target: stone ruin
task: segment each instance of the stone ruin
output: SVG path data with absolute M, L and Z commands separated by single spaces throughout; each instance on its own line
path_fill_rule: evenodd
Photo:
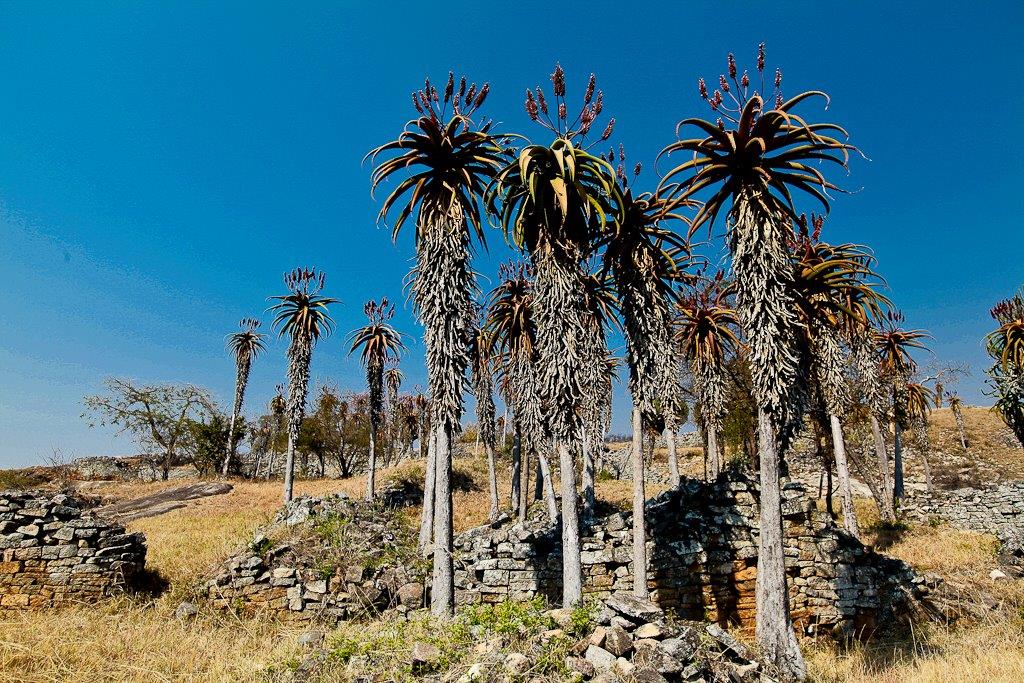
M 83 508 L 82 502 L 68 495 L 36 492 L 1 492 L 0 497 L 0 609 L 44 608 L 76 602 L 90 602 L 127 591 L 144 570 L 146 551 L 145 537 L 140 533 L 127 533 L 124 527 L 96 517 Z
M 726 627 L 753 627 L 758 546 L 758 489 L 751 479 L 741 478 L 712 484 L 685 478 L 680 487 L 650 500 L 647 505 L 649 576 L 650 597 L 663 609 L 670 609 L 681 618 L 712 621 Z M 843 531 L 808 498 L 803 484 L 793 482 L 783 486 L 785 549 L 794 623 L 803 632 L 849 637 L 868 631 L 917 604 L 938 584 L 918 576 L 905 563 L 876 553 Z M 456 599 L 459 604 L 529 599 L 539 594 L 556 603 L 561 595 L 560 531 L 544 519 L 533 518 L 526 523 L 479 527 L 456 537 Z M 631 547 L 631 514 L 617 513 L 583 522 L 581 542 L 585 597 L 601 599 L 632 588 Z
M 300 498 L 281 510 L 271 525 L 260 532 L 250 544 L 230 558 L 202 589 L 214 606 L 246 612 L 267 610 L 287 619 L 335 622 L 390 609 L 408 611 L 424 605 L 429 566 L 416 552 L 412 530 L 385 503 L 366 504 L 338 495 L 323 499 Z M 748 478 L 710 484 L 685 478 L 681 487 L 650 500 L 647 507 L 650 595 L 661 609 L 670 610 L 679 618 L 713 622 L 725 628 L 754 626 L 758 532 L 757 486 Z M 850 637 L 868 632 L 900 615 L 949 613 L 948 605 L 941 604 L 938 578 L 917 576 L 906 563 L 875 553 L 847 534 L 808 498 L 803 484 L 789 483 L 783 488 L 786 553 L 794 624 L 805 633 Z M 523 524 L 506 521 L 460 533 L 455 539 L 456 599 L 459 604 L 530 599 L 540 595 L 556 605 L 561 597 L 560 532 L 540 514 Z M 619 512 L 584 521 L 582 543 L 585 597 L 603 600 L 632 588 L 630 514 Z M 358 531 L 331 552 L 320 528 L 333 522 Z
M 934 520 L 943 521 L 958 529 L 995 535 L 1001 543 L 1000 560 L 1003 564 L 1024 566 L 1024 481 L 1014 481 L 990 486 L 983 489 L 965 488 L 939 493 L 915 493 L 901 502 L 901 514 L 920 523 L 928 523 Z
M 248 613 L 268 610 L 287 620 L 336 622 L 392 609 L 410 610 L 423 606 L 426 564 L 417 557 L 415 538 L 397 509 L 408 501 L 398 488 L 393 495 L 385 495 L 373 504 L 353 500 L 341 493 L 323 498 L 299 497 L 281 509 L 271 524 L 258 533 L 251 543 L 230 558 L 204 585 L 202 591 L 213 606 Z

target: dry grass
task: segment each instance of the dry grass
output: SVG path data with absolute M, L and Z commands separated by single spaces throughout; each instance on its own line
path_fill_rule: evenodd
M 157 599 L 134 598 L 114 601 L 98 607 L 70 607 L 58 611 L 0 614 L 0 680 L 25 682 L 74 681 L 248 681 L 264 679 L 269 668 L 294 658 L 300 649 L 296 643 L 300 628 L 261 618 L 239 620 L 230 615 L 203 610 L 197 619 L 183 624 L 173 617 L 176 606 L 228 554 L 250 538 L 254 530 L 274 513 L 280 502 L 281 482 L 237 482 L 232 493 L 191 502 L 186 508 L 131 524 L 132 529 L 145 532 L 149 542 L 149 567 L 171 582 L 169 590 Z M 987 575 L 995 566 L 994 539 L 941 526 L 925 526 L 901 532 L 883 531 L 872 525 L 878 516 L 871 501 L 858 501 L 858 514 L 868 542 L 924 571 L 935 572 L 975 591 L 985 591 L 1004 603 L 986 623 L 959 628 L 931 627 L 920 630 L 909 640 L 861 644 L 845 651 L 823 642 L 804 644 L 814 680 L 831 682 L 1024 681 L 1024 626 L 1020 612 L 1024 599 L 1024 583 L 992 580 Z M 460 530 L 485 522 L 489 506 L 484 459 L 467 457 L 454 463 L 477 483 L 475 490 L 455 493 L 455 524 Z M 339 491 L 355 497 L 363 494 L 363 478 L 295 482 L 298 494 L 322 495 Z M 630 481 L 599 481 L 598 497 L 609 506 L 628 508 L 632 494 Z M 111 498 L 133 497 L 183 483 L 178 481 L 143 484 L 110 484 L 95 491 Z M 419 462 L 381 472 L 379 480 L 415 475 L 423 470 Z M 702 467 L 699 448 L 681 454 L 683 471 L 698 473 Z M 508 475 L 498 479 L 503 500 L 509 495 Z M 648 485 L 649 496 L 661 489 Z

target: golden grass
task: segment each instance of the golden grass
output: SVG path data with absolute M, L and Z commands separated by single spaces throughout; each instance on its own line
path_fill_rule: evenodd
M 132 529 L 146 532 L 149 545 L 148 567 L 170 581 L 170 590 L 157 599 L 120 599 L 98 606 L 0 615 L 0 680 L 38 683 L 56 681 L 247 681 L 265 679 L 267 671 L 301 652 L 296 640 L 303 628 L 261 618 L 242 619 L 204 609 L 197 619 L 183 623 L 174 618 L 174 609 L 222 559 L 251 537 L 256 528 L 267 521 L 280 504 L 281 482 L 236 481 L 233 492 L 192 502 L 184 509 L 129 524 Z M 1020 611 L 1024 601 L 1024 582 L 990 580 L 987 573 L 995 567 L 994 538 L 929 524 L 901 532 L 882 531 L 873 525 L 878 516 L 870 500 L 856 501 L 866 541 L 924 571 L 935 572 L 973 590 L 988 592 L 1003 604 L 986 623 L 962 627 L 925 627 L 907 642 L 874 642 L 843 650 L 823 641 L 804 643 L 813 679 L 830 683 L 834 681 L 901 683 L 955 680 L 959 682 L 1024 681 L 1024 631 Z M 461 530 L 485 522 L 489 506 L 485 462 L 482 458 L 465 458 L 454 463 L 476 481 L 476 490 L 455 493 L 455 527 Z M 336 491 L 360 497 L 366 480 L 360 477 L 344 480 L 297 480 L 296 494 L 322 495 Z M 627 510 L 632 496 L 631 481 L 601 481 L 596 488 L 600 501 Z M 96 491 L 112 498 L 133 497 L 183 483 L 178 481 L 143 484 L 109 484 Z M 380 472 L 379 481 L 422 471 L 422 463 L 411 463 Z M 700 471 L 700 449 L 692 449 L 680 461 L 685 471 Z M 510 484 L 504 472 L 498 481 L 503 501 L 507 499 Z M 648 495 L 655 495 L 662 487 L 648 485 Z

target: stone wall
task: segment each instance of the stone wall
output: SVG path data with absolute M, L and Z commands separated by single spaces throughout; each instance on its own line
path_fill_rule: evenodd
M 647 502 L 649 582 L 653 601 L 684 618 L 713 620 L 724 626 L 753 626 L 758 534 L 757 488 L 747 479 L 709 484 L 685 478 L 681 487 Z M 881 623 L 905 596 L 926 593 L 929 587 L 903 563 L 872 552 L 835 525 L 826 513 L 817 511 L 801 483 L 789 483 L 783 489 L 787 566 L 791 589 L 791 608 L 797 626 L 807 632 L 828 632 L 838 635 L 852 635 Z M 527 599 L 539 593 L 558 603 L 561 591 L 560 532 L 536 518 L 524 524 L 477 528 L 459 535 L 456 540 L 456 585 L 458 603 Z M 582 546 L 585 592 L 591 598 L 603 598 L 632 587 L 630 514 L 619 513 L 584 523 Z
M 901 502 L 901 513 L 911 519 L 926 523 L 935 520 L 943 521 L 958 529 L 996 535 L 1002 543 L 1001 555 L 1004 562 L 1011 564 L 1024 564 L 1024 481 L 1015 481 L 990 486 L 984 489 L 966 488 L 929 494 L 920 492 Z
M 97 518 L 82 509 L 81 502 L 67 495 L 35 492 L 0 492 L 0 609 L 42 608 L 78 601 L 91 601 L 125 591 L 144 568 L 146 551 L 145 538 L 141 533 L 128 534 L 123 527 Z

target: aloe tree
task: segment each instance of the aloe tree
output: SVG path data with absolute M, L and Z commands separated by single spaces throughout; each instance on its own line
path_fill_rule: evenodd
M 897 311 L 890 311 L 882 323 L 882 327 L 875 335 L 875 344 L 881 377 L 891 396 L 893 432 L 894 436 L 893 459 L 893 498 L 898 501 L 905 497 L 903 457 L 902 456 L 902 431 L 906 421 L 907 386 L 911 376 L 917 370 L 917 364 L 910 355 L 910 349 L 926 349 L 922 340 L 928 336 L 925 332 L 918 330 L 904 330 L 900 326 L 905 318 Z
M 693 389 L 700 407 L 706 439 L 705 450 L 708 480 L 716 481 L 723 469 L 722 447 L 719 440 L 727 410 L 726 404 L 728 380 L 727 362 L 738 350 L 740 343 L 735 331 L 738 327 L 736 315 L 729 302 L 729 289 L 723 279 L 723 274 L 720 270 L 713 278 L 701 278 L 679 303 L 676 331 L 676 340 L 688 362 L 693 379 Z
M 387 396 L 386 400 L 389 426 L 389 447 L 392 462 L 397 462 L 400 458 L 398 447 L 403 432 L 402 428 L 406 412 L 403 407 L 399 394 L 403 378 L 402 372 L 397 363 L 397 359 L 393 359 L 384 372 L 384 381 L 387 391 Z
M 320 338 L 328 336 L 333 328 L 333 321 L 328 312 L 328 307 L 339 300 L 321 296 L 325 281 L 325 273 L 319 272 L 314 268 L 299 268 L 285 274 L 284 280 L 290 294 L 272 297 L 277 303 L 269 309 L 277 314 L 273 323 L 282 337 L 286 335 L 290 338 L 287 354 L 288 360 L 288 394 L 287 401 L 288 423 L 288 442 L 284 481 L 284 499 L 286 503 L 292 501 L 295 450 L 305 409 L 313 348 Z
M 368 156 L 376 165 L 372 179 L 373 189 L 389 178 L 402 178 L 384 202 L 379 215 L 382 220 L 402 201 L 393 229 L 395 239 L 408 218 L 415 214 L 416 263 L 412 283 L 412 296 L 423 327 L 436 450 L 432 613 L 440 616 L 454 613 L 454 583 L 451 476 L 453 437 L 458 432 L 464 407 L 462 388 L 470 360 L 466 332 L 470 325 L 467 319 L 476 287 L 470 264 L 472 238 L 485 242 L 478 200 L 496 171 L 504 165 L 506 153 L 500 137 L 494 135 L 491 124 L 476 117 L 489 92 L 489 85 L 467 87 L 465 76 L 457 83 L 450 72 L 443 94 L 427 80 L 423 88 L 411 95 L 417 115 L 397 139 L 374 149 Z
M 500 507 L 497 484 L 495 447 L 496 443 L 495 416 L 495 407 L 493 395 L 493 348 L 491 335 L 484 324 L 477 323 L 471 331 L 471 382 L 476 400 L 477 430 L 487 455 L 490 499 L 489 520 L 494 521 L 498 516 Z M 481 310 L 477 309 L 475 317 L 479 320 L 482 314 Z
M 229 429 L 227 448 L 221 474 L 227 477 L 236 449 L 236 424 L 241 411 L 252 362 L 259 354 L 265 350 L 264 335 L 256 331 L 261 325 L 259 320 L 252 318 L 245 318 L 239 322 L 240 331 L 229 335 L 227 345 L 236 360 L 236 382 L 234 404 Z
M 815 231 L 810 234 L 806 220 L 799 221 L 801 233 L 794 245 L 793 252 L 795 296 L 793 300 L 800 325 L 802 344 L 810 373 L 817 381 L 817 388 L 830 423 L 834 460 L 838 471 L 845 529 L 855 537 L 859 537 L 843 431 L 840 416 L 845 414 L 851 402 L 845 372 L 847 361 L 843 346 L 856 338 L 883 314 L 883 308 L 891 303 L 875 290 L 879 280 L 872 269 L 874 259 L 862 246 L 851 244 L 832 245 L 819 239 L 824 218 L 811 215 Z
M 560 471 L 563 574 L 563 605 L 570 606 L 582 599 L 582 576 L 575 468 L 572 443 L 579 443 L 584 423 L 579 407 L 586 401 L 589 352 L 600 344 L 594 340 L 584 280 L 587 274 L 584 261 L 606 226 L 607 217 L 615 208 L 618 191 L 610 164 L 587 151 L 585 139 L 603 106 L 603 96 L 595 91 L 593 77 L 587 87 L 581 112 L 569 119 L 564 72 L 558 65 L 552 75 L 553 107 L 550 111 L 542 88 L 527 92 L 526 109 L 531 119 L 541 124 L 556 137 L 549 145 L 529 144 L 521 150 L 517 159 L 500 170 L 488 192 L 487 207 L 499 220 L 509 241 L 527 253 L 535 274 L 533 285 L 534 312 L 537 329 L 538 371 L 545 402 L 545 426 L 558 454 Z M 612 119 L 600 137 L 603 141 L 612 134 Z
M 272 476 L 276 462 L 276 458 L 278 454 L 278 445 L 281 429 L 281 424 L 287 412 L 287 402 L 284 396 L 284 387 L 278 384 L 275 394 L 269 402 L 268 407 L 272 423 L 271 445 L 265 478 L 268 482 Z
M 499 359 L 501 386 L 507 404 L 511 406 L 516 427 L 514 440 L 519 444 L 513 455 L 513 502 L 522 521 L 526 517 L 529 495 L 527 484 L 530 455 L 534 454 L 543 473 L 543 494 L 550 519 L 554 521 L 559 513 L 545 448 L 547 441 L 543 428 L 542 400 L 537 371 L 538 360 L 536 343 L 537 333 L 534 317 L 531 272 L 526 264 L 507 263 L 499 267 L 500 284 L 490 293 L 486 325 L 495 351 L 500 352 Z
M 633 441 L 632 447 L 633 507 L 633 589 L 636 596 L 648 598 L 646 543 L 644 465 L 642 442 L 642 415 L 660 412 L 664 405 L 666 438 L 675 432 L 673 421 L 679 394 L 672 330 L 672 312 L 676 295 L 673 285 L 681 276 L 680 257 L 688 255 L 689 246 L 680 237 L 664 226 L 669 220 L 682 218 L 673 212 L 674 207 L 661 196 L 650 193 L 634 194 L 621 167 L 618 175 L 622 197 L 619 218 L 614 230 L 604 239 L 604 269 L 612 277 L 621 307 L 626 313 L 623 318 L 632 405 Z M 640 173 L 639 164 L 634 171 L 634 177 Z M 625 161 L 620 149 L 619 162 Z
M 968 443 L 966 435 L 965 424 L 963 413 L 963 400 L 956 392 L 948 394 L 948 402 L 953 415 L 958 430 L 958 434 L 962 449 L 966 452 L 968 448 Z
M 369 453 L 367 471 L 366 500 L 372 500 L 375 494 L 376 459 L 379 434 L 384 415 L 384 383 L 385 365 L 390 361 L 396 360 L 404 347 L 400 333 L 389 323 L 394 315 L 394 305 L 385 297 L 378 302 L 370 300 L 364 305 L 364 312 L 368 320 L 368 324 L 353 331 L 350 335 L 351 345 L 349 353 L 360 350 L 360 359 L 366 371 L 369 402 Z
M 1012 430 L 1020 445 L 1024 449 L 1024 289 L 1011 297 L 1000 302 L 990 310 L 990 314 L 1000 326 L 986 337 L 986 348 L 994 363 L 988 371 L 990 392 L 996 399 L 994 410 L 999 413 L 1005 424 Z
M 583 319 L 586 325 L 586 332 L 582 338 L 586 345 L 583 354 L 586 359 L 586 375 L 584 379 L 584 397 L 579 407 L 581 418 L 582 471 L 581 476 L 583 507 L 585 514 L 589 515 L 593 512 L 596 502 L 595 492 L 596 480 L 596 452 L 606 430 L 607 417 L 611 410 L 611 384 L 608 376 L 606 331 L 618 327 L 617 310 L 618 303 L 613 281 L 606 272 L 587 273 L 584 279 L 585 302 L 587 314 Z
M 684 151 L 689 159 L 669 171 L 662 182 L 675 197 L 686 200 L 706 191 L 707 199 L 692 221 L 691 234 L 704 224 L 711 225 L 724 208 L 727 216 L 727 242 L 731 253 L 738 313 L 747 342 L 758 415 L 761 497 L 761 515 L 757 583 L 757 638 L 765 654 L 786 678 L 804 679 L 806 667 L 792 628 L 784 563 L 778 442 L 781 427 L 795 423 L 802 405 L 792 391 L 802 383 L 796 350 L 796 318 L 791 306 L 793 284 L 787 244 L 792 237 L 792 223 L 797 217 L 792 191 L 799 190 L 829 208 L 826 192 L 837 187 L 824 176 L 815 162 L 830 162 L 845 167 L 851 146 L 833 136 L 846 136 L 843 128 L 831 123 L 808 123 L 792 110 L 809 99 L 828 97 L 819 91 L 804 92 L 786 101 L 780 93 L 782 74 L 776 69 L 774 106 L 764 101 L 764 53 L 762 44 L 756 64 L 760 87 L 752 91 L 749 73 L 739 74 L 732 54 L 728 60 L 728 75 L 721 75 L 718 89 L 710 96 L 702 78 L 698 83 L 700 94 L 719 117 L 717 122 L 694 118 L 683 120 L 676 130 L 695 130 L 695 137 L 681 139 L 664 148 L 663 155 Z
M 906 387 L 905 418 L 908 426 L 915 434 L 917 444 L 920 450 L 926 481 L 926 489 L 930 494 L 933 490 L 933 482 L 928 454 L 930 447 L 928 432 L 928 417 L 932 408 L 937 403 L 936 394 L 933 390 L 919 382 L 909 382 Z

